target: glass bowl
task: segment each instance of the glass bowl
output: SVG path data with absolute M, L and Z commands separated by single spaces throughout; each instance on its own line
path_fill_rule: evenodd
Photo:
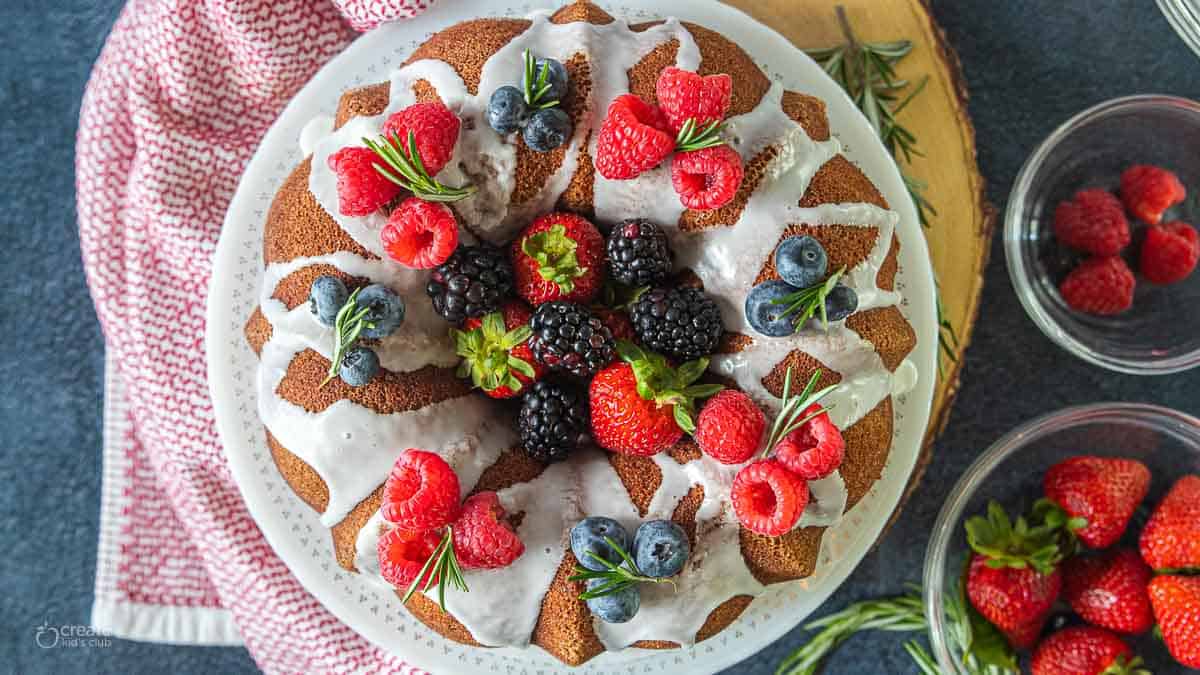
M 1200 0 L 1157 0 L 1158 7 L 1182 39 L 1200 56 Z
M 1052 234 L 1054 208 L 1079 190 L 1093 187 L 1116 189 L 1121 172 L 1132 164 L 1155 164 L 1175 171 L 1190 190 L 1186 201 L 1167 212 L 1166 220 L 1180 220 L 1200 226 L 1200 110 L 1200 103 L 1167 96 L 1135 96 L 1108 101 L 1082 112 L 1054 131 L 1027 160 L 1014 184 L 1005 215 L 1004 242 L 1009 274 L 1023 306 L 1040 329 L 1056 343 L 1079 358 L 1116 371 L 1137 374 L 1162 374 L 1176 372 L 1200 365 L 1200 312 L 1191 311 L 1200 301 L 1200 272 L 1170 286 L 1154 286 L 1139 277 L 1133 308 L 1117 316 L 1099 317 L 1070 310 L 1057 291 L 1059 282 L 1081 258 L 1056 245 Z M 1145 226 L 1131 220 L 1134 231 L 1133 244 L 1126 249 L 1131 269 L 1138 269 L 1135 256 Z
M 1119 545 L 1136 546 L 1138 533 L 1156 504 L 1179 476 L 1200 472 L 1200 420 L 1173 410 L 1151 405 L 1127 403 L 1107 403 L 1068 408 L 1025 423 L 996 442 L 979 457 L 954 486 L 936 520 L 926 555 L 923 577 L 925 613 L 929 620 L 932 652 L 945 673 L 971 673 L 962 663 L 962 653 L 954 622 L 947 619 L 947 612 L 960 598 L 960 584 L 969 553 L 964 526 L 967 517 L 984 513 L 990 499 L 998 500 L 1012 516 L 1025 511 L 1042 495 L 1041 478 L 1049 467 L 1074 455 L 1087 454 L 1135 458 L 1148 466 L 1154 478 L 1149 492 Z M 1149 633 L 1126 640 L 1155 673 L 1182 672 L 1182 667 L 1172 661 L 1162 644 Z

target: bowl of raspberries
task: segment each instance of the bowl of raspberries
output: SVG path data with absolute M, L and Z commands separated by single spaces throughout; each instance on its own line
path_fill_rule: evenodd
M 1116 371 L 1137 374 L 1167 374 L 1200 365 L 1200 314 L 1180 310 L 1200 302 L 1200 275 L 1195 274 L 1200 253 L 1200 155 L 1193 150 L 1200 142 L 1200 102 L 1163 96 L 1135 96 L 1108 101 L 1081 113 L 1054 131 L 1027 160 L 1014 185 L 1005 215 L 1005 249 L 1010 276 L 1024 307 L 1042 331 L 1062 347 L 1088 361 Z
M 954 486 L 936 521 L 926 555 L 923 597 L 934 654 L 944 673 L 1032 673 L 1036 675 L 1067 673 L 1175 673 L 1200 668 L 1200 420 L 1169 409 L 1143 404 L 1105 403 L 1064 409 L 1027 422 L 989 447 Z

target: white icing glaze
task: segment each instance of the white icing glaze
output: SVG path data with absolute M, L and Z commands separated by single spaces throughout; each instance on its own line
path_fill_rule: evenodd
M 386 117 L 415 101 L 412 84 L 426 79 L 464 123 L 452 160 L 437 178 L 451 185 L 473 182 L 480 192 L 454 206 L 463 225 L 488 240 L 505 241 L 532 216 L 549 210 L 568 185 L 588 130 L 596 130 L 610 102 L 629 88 L 626 71 L 661 43 L 678 40 L 677 66 L 695 71 L 700 51 L 688 31 L 674 18 L 642 32 L 632 32 L 624 21 L 598 26 L 581 23 L 554 25 L 544 12 L 533 16 L 531 26 L 486 61 L 474 96 L 450 65 L 434 60 L 417 61 L 393 73 L 389 106 L 380 116 L 355 118 L 333 133 L 325 118 L 309 125 L 302 136 L 302 150 L 313 155 L 310 189 L 324 209 L 363 247 L 384 258 L 377 235 L 383 216 L 347 217 L 338 212 L 336 179 L 325 163 L 330 153 L 377 135 Z M 384 368 L 401 371 L 455 362 L 444 329 L 424 298 L 421 274 L 346 253 L 270 266 L 264 278 L 261 304 L 274 332 L 264 349 L 259 377 L 260 414 L 271 433 L 318 472 L 330 488 L 330 503 L 321 521 L 332 526 L 381 483 L 395 458 L 406 446 L 424 447 L 444 454 L 458 473 L 465 493 L 503 450 L 515 444 L 510 420 L 498 419 L 497 408 L 479 395 L 452 400 L 418 411 L 383 416 L 344 400 L 315 415 L 284 401 L 274 392 L 294 354 L 308 347 L 327 356 L 331 335 L 303 306 L 289 311 L 271 297 L 276 283 L 292 271 L 320 262 L 391 286 L 405 298 L 409 313 L 403 328 L 379 347 Z M 666 225 L 680 265 L 694 270 L 720 305 L 728 330 L 755 335 L 745 323 L 741 303 L 788 223 L 873 227 L 878 234 L 869 258 L 846 273 L 845 282 L 859 293 L 859 311 L 898 304 L 900 294 L 879 289 L 874 281 L 886 257 L 899 216 L 869 204 L 826 204 L 807 209 L 796 205 L 819 168 L 842 151 L 837 139 L 816 142 L 782 110 L 783 87 L 776 83 L 753 111 L 729 119 L 727 137 L 746 162 L 773 145 L 779 149 L 735 224 L 688 235 L 674 227 L 684 210 L 672 191 L 667 163 L 631 181 L 609 181 L 596 174 L 593 197 L 598 221 L 610 222 L 639 215 Z M 615 517 L 632 532 L 642 520 L 604 454 L 588 450 L 552 466 L 536 479 L 501 491 L 500 500 L 510 512 L 525 511 L 519 531 L 527 552 L 513 564 L 500 570 L 466 572 L 471 593 L 447 595 L 449 611 L 483 644 L 527 645 L 539 613 L 541 600 L 562 559 L 568 529 L 585 514 Z M 653 458 L 663 477 L 644 518 L 669 518 L 682 497 L 699 484 L 705 493 L 697 514 L 697 542 L 674 591 L 669 585 L 643 586 L 641 611 L 628 624 L 595 623 L 598 637 L 609 650 L 646 638 L 690 644 L 711 611 L 731 596 L 762 592 L 740 553 L 738 527 L 728 496 L 739 465 L 724 466 L 706 456 L 682 465 L 662 453 Z M 563 162 L 538 195 L 523 205 L 511 205 L 516 161 L 514 140 L 494 133 L 483 118 L 491 92 L 504 84 L 519 84 L 523 50 L 565 61 L 578 52 L 590 55 L 592 90 Z M 888 397 L 912 389 L 917 369 L 906 360 L 892 375 L 872 345 L 840 322 L 825 330 L 809 327 L 786 339 L 757 339 L 741 353 L 713 357 L 710 369 L 733 379 L 758 402 L 774 412 L 779 403 L 762 385 L 761 379 L 791 351 L 800 349 L 842 376 L 841 387 L 825 401 L 837 426 L 846 429 Z M 840 474 L 809 482 L 812 498 L 796 527 L 836 525 L 844 511 L 848 495 Z M 358 570 L 389 589 L 379 575 L 375 549 L 383 522 L 378 512 L 357 535 Z M 589 148 L 594 158 L 596 138 L 593 132 Z

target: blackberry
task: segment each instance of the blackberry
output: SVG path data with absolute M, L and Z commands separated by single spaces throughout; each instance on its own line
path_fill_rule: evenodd
M 688 287 L 677 287 L 672 289 L 656 288 L 643 294 L 630 310 L 631 319 L 640 342 L 649 349 L 684 361 L 694 360 L 712 353 L 716 348 L 724 329 L 719 309 L 715 302 L 699 289 Z
M 672 270 L 672 257 L 666 235 L 660 227 L 646 220 L 632 219 L 621 223 L 614 228 L 607 241 L 607 252 L 611 275 L 618 282 L 631 286 L 643 286 L 655 284 L 668 276 Z
M 512 267 L 506 255 L 500 250 L 488 244 L 476 246 L 460 246 L 446 262 L 434 269 L 425 290 L 432 300 L 435 311 L 449 322 L 458 325 L 468 318 L 479 318 L 499 309 L 504 300 L 511 296 L 514 288 Z
M 562 461 L 588 437 L 590 425 L 587 397 L 570 387 L 546 381 L 538 381 L 525 392 L 518 418 L 518 428 L 525 450 L 532 458 L 544 462 Z
M 529 343 L 535 357 L 552 370 L 567 372 L 582 377 L 590 377 L 611 362 L 615 356 L 615 342 L 609 328 L 586 307 L 566 301 L 553 301 L 539 305 L 529 323 L 533 333 Z

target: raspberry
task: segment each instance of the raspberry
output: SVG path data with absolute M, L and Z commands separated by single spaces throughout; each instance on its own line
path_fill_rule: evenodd
M 1155 225 L 1161 222 L 1164 212 L 1170 207 L 1183 201 L 1186 196 L 1186 189 L 1174 173 L 1160 167 L 1145 165 L 1135 165 L 1125 170 L 1120 177 L 1120 194 L 1125 206 L 1136 218 Z
M 372 150 L 364 147 L 344 147 L 327 158 L 327 165 L 337 176 L 337 188 L 340 214 L 348 216 L 363 216 L 371 214 L 388 203 L 400 193 L 401 188 L 387 179 L 375 169 L 374 164 L 382 162 Z
M 1200 239 L 1194 227 L 1179 221 L 1149 227 L 1141 249 L 1139 265 L 1140 272 L 1149 282 L 1157 284 L 1168 284 L 1178 282 L 1190 275 L 1195 268 L 1200 257 Z
M 381 512 L 385 520 L 411 532 L 425 532 L 437 529 L 453 521 L 458 514 L 460 494 L 458 477 L 449 465 L 438 455 L 423 450 L 407 449 L 393 467 L 386 481 L 382 498 Z
M 1102 256 L 1115 255 L 1128 245 L 1131 237 L 1129 224 L 1120 201 L 1108 191 L 1100 189 L 1091 189 L 1078 192 L 1071 201 L 1062 202 L 1056 209 L 1054 219 L 1054 232 L 1057 239 L 1066 246 Z
M 845 442 L 838 428 L 831 422 L 827 413 L 823 412 L 811 419 L 800 428 L 785 436 L 775 447 L 775 458 L 789 470 L 803 480 L 814 480 L 826 477 L 840 466 L 844 458 Z M 804 411 L 800 419 L 806 418 L 820 410 L 820 404 L 813 404 Z
M 429 269 L 444 263 L 457 248 L 459 238 L 457 222 L 451 210 L 443 204 L 425 201 L 412 196 L 403 202 L 392 214 L 380 232 L 380 238 L 390 258 L 413 269 Z
M 668 123 L 659 110 L 631 93 L 617 97 L 611 104 L 598 134 L 594 168 L 605 178 L 612 180 L 625 180 L 634 178 L 644 172 L 657 166 L 675 149 L 675 137 L 669 133 Z
M 554 300 L 565 300 L 575 302 L 588 302 L 598 293 L 604 280 L 604 240 L 598 229 L 588 220 L 572 213 L 551 213 L 534 220 L 513 242 L 511 252 L 518 294 L 535 306 Z
M 412 105 L 390 116 L 383 125 L 382 134 L 389 139 L 398 139 L 402 147 L 407 147 L 409 133 L 413 133 L 420 160 L 430 176 L 435 176 L 450 160 L 459 135 L 460 122 L 457 116 L 441 102 L 428 102 Z
M 440 542 L 440 537 L 433 532 L 413 533 L 400 528 L 392 528 L 382 535 L 377 543 L 377 554 L 381 573 L 385 580 L 399 589 L 406 589 L 411 586 L 426 563 Z M 422 579 L 421 586 L 428 582 L 432 569 Z
M 1133 274 L 1123 259 L 1117 256 L 1091 258 L 1085 261 L 1069 274 L 1059 287 L 1060 293 L 1066 303 L 1075 310 L 1096 315 L 1116 315 L 1132 307 L 1135 279 Z
M 695 118 L 697 127 L 702 128 L 712 122 L 722 120 L 729 108 L 732 88 L 732 79 L 727 73 L 705 76 L 673 67 L 667 67 L 662 71 L 656 85 L 656 95 L 659 105 L 673 132 L 678 132 L 689 118 Z
M 731 497 L 736 515 L 743 527 L 754 532 L 769 536 L 782 535 L 791 529 L 798 520 L 809 499 L 808 486 L 774 459 L 755 461 L 741 469 L 736 476 L 732 486 Z
M 511 525 L 506 519 L 507 515 L 495 492 L 485 491 L 471 496 L 463 504 L 461 514 L 452 526 L 455 554 L 464 569 L 489 569 L 506 567 L 523 554 L 525 547 Z
M 673 157 L 671 166 L 672 184 L 684 206 L 690 209 L 709 210 L 720 208 L 732 200 L 740 187 L 744 174 L 741 157 L 726 144 L 694 151 L 679 153 Z
M 724 464 L 739 464 L 749 459 L 759 448 L 766 425 L 766 418 L 762 411 L 744 392 L 727 389 L 718 393 L 708 401 L 698 416 L 694 437 L 702 451 Z

